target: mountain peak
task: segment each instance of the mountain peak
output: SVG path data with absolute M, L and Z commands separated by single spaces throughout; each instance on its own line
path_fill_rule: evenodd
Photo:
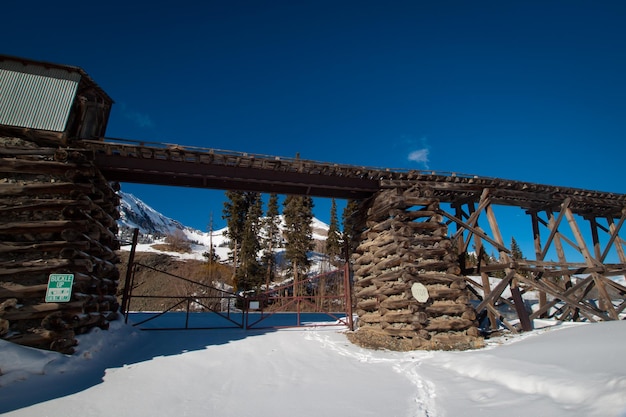
M 160 238 L 172 234 L 176 230 L 183 230 L 187 228 L 179 222 L 160 213 L 132 194 L 120 191 L 119 194 L 121 198 L 120 205 L 120 217 L 118 220 L 118 226 L 120 230 L 120 237 L 124 237 L 132 235 L 132 230 L 138 228 L 143 236 L 149 235 L 155 238 Z

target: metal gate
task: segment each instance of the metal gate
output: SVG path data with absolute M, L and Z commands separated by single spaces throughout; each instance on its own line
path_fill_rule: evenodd
M 138 232 L 135 231 L 128 263 L 121 308 L 127 322 L 132 314 L 133 325 L 144 330 L 219 329 L 231 328 L 260 329 L 303 326 L 344 325 L 353 330 L 351 286 L 350 269 L 348 264 L 341 268 L 300 280 L 293 279 L 260 291 L 236 293 L 161 270 L 135 261 L 134 258 Z M 146 294 L 136 290 L 135 273 L 138 268 L 146 268 L 167 278 L 184 284 L 186 291 L 181 291 L 177 294 Z M 136 308 L 146 300 L 150 300 L 149 305 L 155 306 L 158 299 L 158 308 Z
M 188 291 L 182 294 L 165 294 L 161 295 L 134 293 L 134 272 L 131 277 L 127 301 L 122 303 L 126 322 L 132 313 L 134 326 L 147 330 L 213 329 L 234 328 L 243 328 L 245 315 L 236 306 L 241 303 L 241 298 L 232 292 L 183 277 L 136 262 L 131 265 L 133 270 L 140 267 L 150 269 L 156 274 L 163 274 L 169 279 L 187 284 Z M 157 312 L 154 308 L 149 311 L 134 311 L 133 302 L 137 304 L 141 300 L 159 301 L 160 306 Z
M 303 326 L 344 325 L 353 330 L 353 325 L 350 269 L 348 263 L 342 268 L 324 273 L 301 280 L 293 279 L 281 285 L 274 286 L 260 293 L 253 293 L 245 295 L 246 309 L 246 318 L 245 325 L 246 329 L 252 329 Z
M 138 239 L 139 229 L 134 229 L 121 305 L 121 309 L 127 322 L 132 313 L 134 326 L 147 330 L 213 329 L 222 328 L 243 328 L 245 315 L 235 307 L 241 303 L 239 296 L 225 289 L 210 285 L 164 271 L 150 266 L 135 262 L 135 251 Z M 144 294 L 136 292 L 135 277 L 136 270 L 140 267 L 150 269 L 156 274 L 162 274 L 169 280 L 173 280 L 183 284 L 182 289 L 178 294 Z M 153 308 L 148 311 L 137 311 L 133 306 L 142 300 L 151 300 L 154 307 L 154 300 L 160 300 L 158 308 Z

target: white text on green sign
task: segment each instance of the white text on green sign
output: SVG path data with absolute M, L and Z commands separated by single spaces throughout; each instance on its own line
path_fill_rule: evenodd
M 70 301 L 74 276 L 73 274 L 50 274 L 49 277 L 47 290 L 45 298 L 45 302 L 66 302 Z

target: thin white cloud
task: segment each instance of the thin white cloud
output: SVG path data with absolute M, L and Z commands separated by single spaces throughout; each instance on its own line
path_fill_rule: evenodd
M 420 149 L 410 152 L 408 156 L 408 160 L 415 162 L 424 164 L 427 167 L 429 160 L 429 150 L 425 148 L 424 149 Z
M 124 117 L 134 123 L 141 128 L 150 128 L 154 127 L 154 123 L 148 114 L 137 112 L 128 108 L 128 106 L 124 103 L 120 103 L 120 108 Z

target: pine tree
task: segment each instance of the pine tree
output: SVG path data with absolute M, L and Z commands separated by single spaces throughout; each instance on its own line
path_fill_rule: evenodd
M 225 234 L 229 239 L 229 247 L 231 250 L 231 258 L 235 269 L 238 267 L 240 246 L 242 239 L 243 233 L 247 210 L 247 206 L 245 204 L 244 193 L 240 191 L 226 191 L 227 200 L 224 204 L 223 214 L 222 218 L 227 221 L 227 230 Z
M 281 241 L 279 209 L 278 204 L 278 196 L 275 194 L 270 194 L 265 220 L 263 225 L 265 233 L 264 233 L 261 244 L 263 252 L 262 263 L 264 267 L 266 276 L 266 288 L 269 288 L 269 284 L 274 278 L 276 264 L 275 249 L 279 247 Z
M 233 266 L 235 270 L 234 274 L 238 289 L 247 290 L 258 284 L 259 271 L 257 256 L 260 245 L 258 239 L 260 224 L 260 217 L 262 213 L 260 194 L 254 192 L 227 191 L 226 195 L 228 199 L 224 204 L 223 217 L 227 222 L 228 229 L 226 233 L 230 240 L 229 244 Z
M 522 251 L 515 239 L 512 236 L 511 241 L 511 257 L 515 260 L 524 260 L 525 258 L 523 255 Z M 526 277 L 530 276 L 530 272 L 528 271 L 518 271 L 519 274 Z
M 213 214 L 211 213 L 209 222 L 208 226 L 209 240 L 209 251 L 202 253 L 202 256 L 206 258 L 209 264 L 213 264 L 219 262 L 220 260 L 219 256 L 216 254 L 215 249 L 213 243 Z
M 325 248 L 331 264 L 335 266 L 341 258 L 342 252 L 342 245 L 340 239 L 340 232 L 338 228 L 337 210 L 336 203 L 335 199 L 333 197 L 331 204 L 330 217 L 330 221 L 327 239 Z
M 521 250 L 514 237 L 512 237 L 511 240 L 511 255 L 514 260 L 521 260 L 525 259 Z
M 306 274 L 310 265 L 307 253 L 313 249 L 312 231 L 311 227 L 313 202 L 311 197 L 299 196 L 287 196 L 284 202 L 284 209 L 283 213 L 285 222 L 286 252 L 286 257 L 289 261 L 291 270 L 294 274 L 296 280 L 302 275 Z
M 350 253 L 352 253 L 355 248 L 353 247 L 354 243 L 354 232 L 355 227 L 353 215 L 357 212 L 359 207 L 359 203 L 355 200 L 349 200 L 346 206 L 343 211 L 342 215 L 343 231 L 342 235 L 342 239 L 344 246 L 343 250 L 344 252 L 344 256 Z
M 207 259 L 206 260 L 208 264 L 211 264 L 218 263 L 220 260 L 219 256 L 217 255 L 213 246 L 211 246 L 209 250 L 202 253 L 202 256 Z
M 244 194 L 244 199 L 248 208 L 245 216 L 244 229 L 242 235 L 240 255 L 240 266 L 236 273 L 238 289 L 245 291 L 257 288 L 261 283 L 261 270 L 258 258 L 258 253 L 260 249 L 260 243 L 259 238 L 261 225 L 262 203 L 259 193 L 248 192 Z

